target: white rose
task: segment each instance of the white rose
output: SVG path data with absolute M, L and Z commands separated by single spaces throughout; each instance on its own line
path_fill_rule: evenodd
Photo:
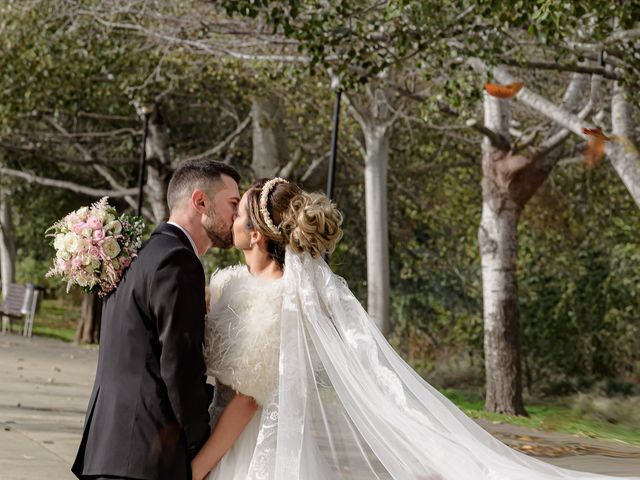
M 68 229 L 71 230 L 73 226 L 77 223 L 81 221 L 80 219 L 75 212 L 72 212 L 65 217 L 65 223 Z
M 115 238 L 111 237 L 107 237 L 104 241 L 102 245 L 103 250 L 109 258 L 113 258 L 117 257 L 121 250 L 119 245 Z
M 83 287 L 87 286 L 87 278 L 83 275 L 77 275 L 76 278 L 76 282 L 79 286 Z
M 107 224 L 106 225 L 105 229 L 114 233 L 112 234 L 119 234 L 122 230 L 122 225 L 120 221 L 116 220 L 112 221 Z
M 70 253 L 73 253 L 77 251 L 79 246 L 79 238 L 75 233 L 71 232 L 65 235 L 64 240 L 64 250 Z
M 64 249 L 65 241 L 65 235 L 63 234 L 59 234 L 55 236 L 54 244 L 54 248 L 58 251 L 60 251 Z
M 89 239 L 92 235 L 93 231 L 91 228 L 87 227 L 88 228 L 84 228 L 81 232 L 81 235 L 86 238 L 89 237 Z
M 71 258 L 71 254 L 65 250 L 63 248 L 62 250 L 58 250 L 56 253 L 56 257 L 61 259 L 65 261 L 67 261 Z
M 84 221 L 87 219 L 89 210 L 88 207 L 82 207 L 75 212 L 78 217 L 83 221 Z

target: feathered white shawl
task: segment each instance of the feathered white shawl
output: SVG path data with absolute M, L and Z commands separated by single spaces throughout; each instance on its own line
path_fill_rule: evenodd
M 282 280 L 263 279 L 252 275 L 244 264 L 221 270 L 213 274 L 210 282 L 211 298 L 211 307 L 207 318 L 205 330 L 205 359 L 208 375 L 213 376 L 220 382 L 243 394 L 253 397 L 259 405 L 264 405 L 273 391 L 277 388 L 280 339 L 280 324 L 282 300 Z

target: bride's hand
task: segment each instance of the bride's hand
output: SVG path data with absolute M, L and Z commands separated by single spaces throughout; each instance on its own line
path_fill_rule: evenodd
M 210 472 L 204 469 L 206 468 L 200 460 L 196 457 L 191 463 L 192 480 L 203 480 L 208 474 Z
M 237 392 L 234 397 L 225 408 L 216 424 L 212 433 L 209 438 L 191 462 L 192 474 L 192 480 L 202 480 L 218 463 L 240 435 L 255 413 L 258 407 L 257 403 L 253 398 Z

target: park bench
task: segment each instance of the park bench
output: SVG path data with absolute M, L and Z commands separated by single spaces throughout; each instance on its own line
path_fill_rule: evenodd
M 0 307 L 0 316 L 2 316 L 2 333 L 11 332 L 11 320 L 24 320 L 23 335 L 29 337 L 32 335 L 33 324 L 39 303 L 41 291 L 40 289 L 31 284 L 23 285 L 13 283 L 9 284 L 7 293 Z

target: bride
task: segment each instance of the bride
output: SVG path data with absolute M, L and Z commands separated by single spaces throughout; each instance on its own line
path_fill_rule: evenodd
M 371 321 L 343 279 L 333 274 L 321 256 L 333 250 L 341 235 L 341 214 L 324 195 L 306 193 L 292 183 L 276 178 L 255 183 L 243 196 L 233 228 L 235 246 L 245 254 L 246 266 L 235 266 L 215 273 L 211 280 L 211 308 L 207 322 L 205 357 L 210 375 L 237 392 L 222 413 L 208 441 L 192 462 L 193 478 L 213 480 L 267 479 L 288 480 L 364 479 L 503 480 L 602 479 L 606 477 L 558 468 L 510 449 L 487 433 L 420 377 L 395 352 Z

